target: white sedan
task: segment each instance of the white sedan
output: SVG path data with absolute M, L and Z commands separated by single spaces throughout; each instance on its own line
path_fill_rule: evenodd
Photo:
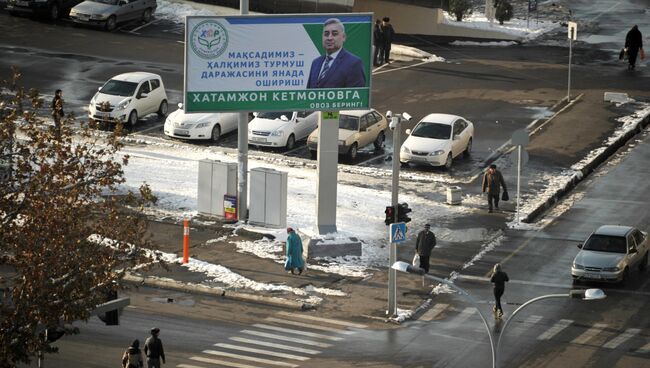
M 286 112 L 268 112 L 254 113 L 255 118 L 251 120 L 248 127 L 249 131 L 248 143 L 255 146 L 278 147 L 283 147 L 289 150 L 293 149 L 296 142 L 308 137 L 317 127 L 318 123 L 318 113 L 310 111 L 302 111 L 292 112 L 288 111 Z
M 179 109 L 171 113 L 167 118 L 164 125 L 164 134 L 170 137 L 193 140 L 210 140 L 214 142 L 218 141 L 222 135 L 238 129 L 238 113 L 186 113 L 182 108 L 182 103 L 178 103 Z
M 406 132 L 409 136 L 401 146 L 400 155 L 400 163 L 405 164 L 414 163 L 435 166 L 444 166 L 447 170 L 451 169 L 453 160 L 461 154 L 468 156 L 471 152 L 474 132 L 473 123 L 459 116 L 446 114 L 428 114 L 411 130 L 407 128 Z

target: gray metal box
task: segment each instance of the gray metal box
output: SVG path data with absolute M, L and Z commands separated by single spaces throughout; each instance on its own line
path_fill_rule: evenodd
M 273 169 L 265 168 L 255 168 L 250 170 L 250 193 L 249 216 L 249 223 L 262 226 L 279 228 L 286 227 L 287 207 L 287 184 L 288 176 L 287 172 L 278 171 Z
M 237 196 L 237 163 L 231 163 L 223 162 L 216 160 L 203 159 L 199 161 L 198 180 L 197 209 L 200 214 L 213 216 L 224 217 L 224 194 Z

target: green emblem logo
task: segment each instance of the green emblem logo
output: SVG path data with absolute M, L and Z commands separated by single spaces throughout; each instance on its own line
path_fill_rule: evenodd
M 226 50 L 228 42 L 228 34 L 226 30 L 219 22 L 212 20 L 204 20 L 194 27 L 190 35 L 190 46 L 196 55 L 204 59 L 212 59 L 218 57 Z

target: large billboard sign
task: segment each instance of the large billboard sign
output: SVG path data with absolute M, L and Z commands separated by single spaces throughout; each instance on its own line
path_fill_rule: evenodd
M 340 14 L 225 16 L 186 16 L 184 105 L 187 112 L 319 110 L 367 109 L 370 105 L 372 13 L 352 14 Z

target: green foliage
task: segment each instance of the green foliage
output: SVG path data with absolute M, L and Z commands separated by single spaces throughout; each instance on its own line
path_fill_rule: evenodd
M 105 300 L 107 289 L 117 288 L 125 270 L 144 260 L 143 247 L 151 248 L 149 238 L 145 236 L 147 221 L 138 211 L 127 210 L 123 199 L 130 196 L 115 195 L 120 184 L 124 183 L 123 166 L 128 164 L 128 156 L 121 155 L 121 124 L 112 132 L 99 132 L 88 123 L 77 124 L 68 116 L 63 122 L 61 132 L 56 132 L 49 122 L 51 117 L 39 117 L 47 105 L 36 90 L 27 91 L 19 85 L 19 73 L 15 70 L 10 79 L 0 84 L 0 90 L 7 91 L 0 98 L 0 148 L 0 160 L 10 163 L 11 171 L 0 184 L 0 259 L 3 269 L 0 279 L 0 321 L 0 367 L 12 367 L 32 360 L 38 351 L 56 352 L 42 336 L 43 328 L 89 319 L 89 311 Z M 142 197 L 154 198 L 150 188 L 145 187 L 136 201 L 140 208 L 147 203 Z
M 505 0 L 501 0 L 496 3 L 495 17 L 502 26 L 504 21 L 508 21 L 512 18 L 513 14 L 513 8 L 511 4 Z
M 472 13 L 472 4 L 470 0 L 449 0 L 449 8 L 448 13 L 449 13 L 455 16 L 457 21 L 462 21 L 462 19 Z

